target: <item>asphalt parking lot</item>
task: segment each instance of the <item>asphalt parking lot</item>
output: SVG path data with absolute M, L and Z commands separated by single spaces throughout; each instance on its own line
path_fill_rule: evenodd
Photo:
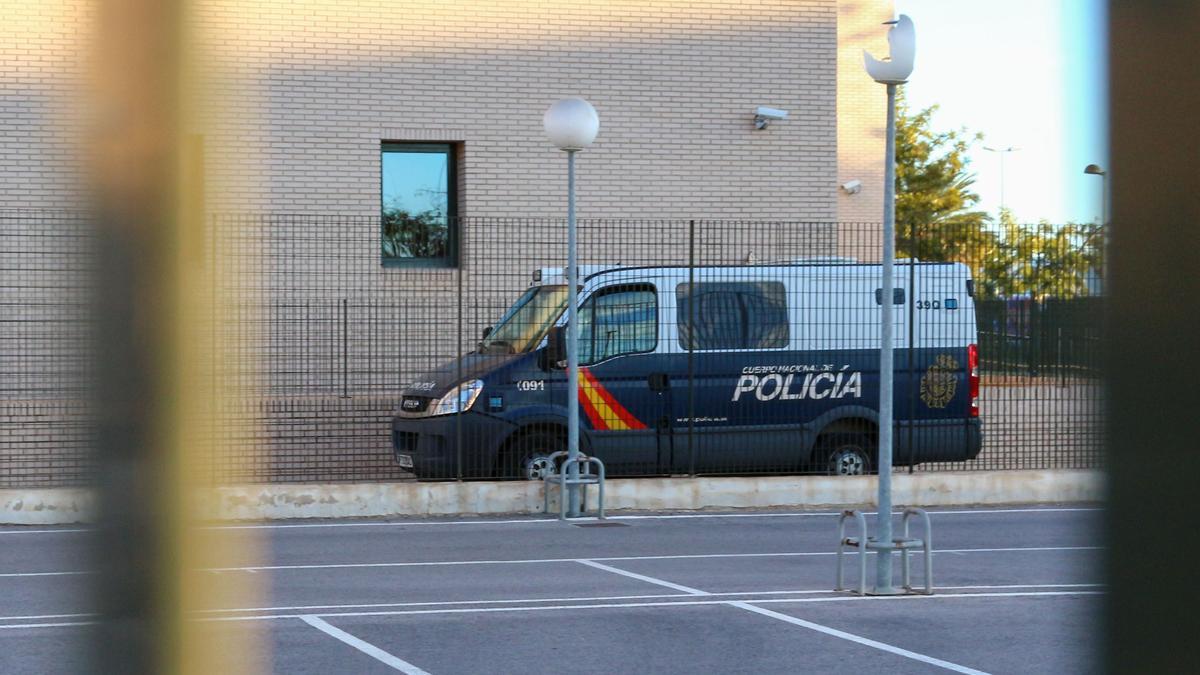
M 1098 509 L 1073 506 L 944 509 L 932 512 L 936 595 L 878 598 L 833 592 L 837 513 L 783 511 L 671 514 L 620 514 L 605 522 L 562 523 L 534 516 L 505 519 L 325 521 L 213 527 L 202 533 L 214 543 L 257 539 L 221 566 L 204 571 L 213 580 L 209 609 L 195 615 L 215 641 L 254 625 L 264 637 L 251 657 L 227 655 L 220 672 L 249 669 L 284 673 L 532 673 L 863 672 L 869 669 L 908 672 L 1070 673 L 1095 671 L 1101 586 Z M 84 527 L 26 528 L 0 528 L 0 672 L 70 672 L 87 668 L 86 639 L 96 617 L 90 613 Z M 258 586 L 258 593 L 245 593 L 247 580 Z

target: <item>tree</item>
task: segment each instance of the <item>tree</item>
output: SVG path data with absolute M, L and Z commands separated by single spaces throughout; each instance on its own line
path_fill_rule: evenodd
M 1009 210 L 1002 208 L 997 227 L 985 212 L 974 209 L 980 197 L 971 190 L 975 176 L 969 172 L 966 153 L 972 143 L 983 137 L 963 130 L 938 132 L 929 127 L 937 105 L 912 114 L 901 97 L 897 103 L 896 148 L 896 205 L 897 249 L 901 254 L 927 261 L 949 261 L 967 263 L 983 297 L 1070 298 L 1089 294 L 1089 281 L 1094 281 L 1102 266 L 1103 235 L 1098 225 L 1069 224 L 1058 226 L 1043 220 L 1035 225 L 1019 225 Z
M 1088 282 L 1096 277 L 1102 265 L 1103 236 L 1099 225 L 1068 223 L 1059 227 L 1044 220 L 1034 225 L 1022 225 L 1017 223 L 1008 209 L 1002 209 L 1000 217 L 1000 231 L 995 249 L 984 266 L 984 296 L 1028 297 L 1038 301 L 1050 297 L 1066 299 L 1089 294 Z
M 989 218 L 985 212 L 973 209 L 980 197 L 971 190 L 975 176 L 968 172 L 967 151 L 971 143 L 982 138 L 980 134 L 969 135 L 966 130 L 937 132 L 930 128 L 931 115 L 937 110 L 937 105 L 912 114 L 901 96 L 897 102 L 896 131 L 896 209 L 897 247 L 902 255 L 930 261 L 958 261 L 967 263 L 977 275 L 995 247 L 995 235 L 987 229 Z

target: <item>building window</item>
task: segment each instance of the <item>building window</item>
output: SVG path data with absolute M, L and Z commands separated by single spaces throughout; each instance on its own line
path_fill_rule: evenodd
M 694 284 L 694 292 L 689 292 L 689 284 L 679 284 L 676 289 L 678 330 L 680 343 L 684 350 L 784 349 L 788 345 L 789 329 L 784 285 L 777 282 L 712 282 Z
M 410 266 L 449 267 L 456 265 L 458 234 L 456 199 L 455 145 L 447 143 L 436 144 L 420 143 L 383 143 L 382 148 L 381 192 L 382 196 L 381 255 L 384 266 Z
M 624 285 L 597 290 L 581 307 L 579 313 L 579 362 L 587 366 L 619 355 L 653 351 L 657 344 L 657 301 L 654 287 L 647 285 Z

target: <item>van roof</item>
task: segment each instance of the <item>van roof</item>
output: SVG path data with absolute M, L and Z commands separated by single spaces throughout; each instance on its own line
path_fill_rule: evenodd
M 754 269 L 820 267 L 839 269 L 869 267 L 877 267 L 882 264 L 878 262 L 859 262 L 852 258 L 828 257 L 800 258 L 781 261 L 732 264 L 697 265 L 695 269 Z M 603 274 L 643 270 L 689 270 L 688 266 L 676 265 L 605 265 L 590 264 L 578 266 L 581 283 Z M 552 284 L 564 284 L 565 280 L 562 267 L 548 267 L 535 269 L 533 285 Z M 939 266 L 966 267 L 965 263 L 955 262 L 921 261 L 917 259 L 906 258 L 896 260 L 896 265 Z

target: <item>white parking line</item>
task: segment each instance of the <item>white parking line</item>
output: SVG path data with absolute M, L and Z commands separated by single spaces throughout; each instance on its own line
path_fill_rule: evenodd
M 195 615 L 232 615 L 240 613 L 273 612 L 311 612 L 320 610 L 372 609 L 410 607 L 443 607 L 476 605 L 525 604 L 614 601 L 619 600 L 644 600 L 694 597 L 693 593 L 673 593 L 669 594 L 649 594 L 573 597 L 499 599 L 347 604 L 227 608 L 195 611 Z M 764 596 L 797 595 L 833 595 L 838 592 L 827 589 L 774 589 L 772 590 L 719 592 L 706 593 L 712 597 L 735 597 L 747 602 L 763 602 L 757 598 Z M 937 591 L 984 589 L 990 590 L 1011 589 L 1058 589 L 1103 588 L 1104 584 L 1084 583 L 1066 583 L 1062 584 L 1014 584 L 939 586 Z M 99 616 L 93 613 L 24 615 L 0 616 L 0 622 L 58 618 L 94 618 Z
M 601 603 L 508 607 L 456 608 L 384 611 L 338 612 L 320 612 L 319 616 L 330 618 L 348 617 L 446 615 L 453 614 L 485 614 L 505 612 L 534 612 L 541 611 L 690 606 L 701 605 L 726 605 L 733 601 L 726 599 L 718 599 L 711 596 L 687 596 L 698 598 L 668 601 L 625 603 Z M 931 595 L 879 596 L 844 596 L 812 598 L 777 598 L 753 601 L 757 604 L 775 604 L 779 603 L 796 604 L 832 602 L 928 601 L 984 597 L 991 598 L 1010 597 L 1069 596 L 1102 595 L 1103 591 L 1078 590 L 1074 591 L 1055 591 L 937 594 Z M 216 622 L 235 622 L 300 618 L 300 614 L 274 614 L 266 615 L 231 617 L 214 617 L 201 620 Z
M 680 591 L 693 595 L 709 595 L 708 592 L 682 585 L 620 569 L 585 559 L 580 559 L 575 561 L 590 567 L 653 584 Z
M 95 571 L 62 571 L 40 572 L 0 573 L 0 578 L 23 577 L 42 577 L 65 576 L 87 575 L 96 573 Z
M 302 621 L 377 660 L 407 675 L 430 675 L 428 672 L 338 628 L 315 616 L 307 615 L 299 617 Z
M 218 616 L 198 620 L 208 622 L 230 622 L 296 619 L 304 616 L 339 617 L 373 617 L 460 614 L 482 614 L 504 612 L 514 612 L 686 606 L 701 605 L 727 605 L 734 601 L 724 596 L 733 595 L 753 596 L 767 594 L 763 593 L 692 595 L 669 595 L 660 597 L 677 599 L 652 602 L 569 604 L 533 606 L 447 608 L 344 612 L 296 613 L 238 616 Z M 1070 590 L 1064 591 L 996 592 L 978 593 L 942 593 L 934 595 L 870 596 L 794 597 L 747 600 L 756 604 L 798 604 L 836 602 L 931 601 L 952 599 L 1075 596 L 1103 595 L 1104 590 Z M 96 621 L 10 624 L 0 624 L 0 630 L 66 626 L 81 626 L 99 623 Z
M 202 526 L 207 530 L 249 530 L 302 529 L 356 527 L 413 527 L 479 525 L 522 525 L 537 524 L 551 525 L 561 522 L 555 519 L 529 517 L 520 519 L 488 520 L 352 522 L 286 523 L 273 524 L 217 525 Z M 827 517 L 840 515 L 840 511 L 812 512 L 718 513 L 650 514 L 608 516 L 610 520 L 668 520 L 691 519 L 760 518 Z M 930 516 L 951 515 L 981 515 L 1023 513 L 1093 512 L 1103 510 L 1096 507 L 1049 507 L 1045 508 L 1020 508 L 965 510 L 929 510 Z M 90 532 L 95 528 L 62 528 L 58 529 L 0 529 L 0 535 L 19 534 L 57 534 Z M 596 520 L 593 518 L 579 518 L 571 522 L 586 522 Z M 874 516 L 875 512 L 864 512 L 869 516 Z
M 728 604 L 735 607 L 845 640 L 956 672 L 972 675 L 987 675 L 984 672 L 891 645 L 819 624 L 742 602 L 729 602 Z
M 780 620 L 828 635 L 925 663 L 968 675 L 987 675 L 970 668 L 860 636 L 819 624 L 755 606 L 743 601 L 725 601 L 727 605 Z M 702 596 L 710 595 L 705 591 L 676 584 L 662 579 L 634 573 L 587 560 L 579 560 L 580 563 L 620 575 Z M 795 599 L 801 603 L 807 599 Z M 829 600 L 835 598 L 823 598 Z
M 576 562 L 577 558 L 535 559 L 389 562 L 369 563 L 338 563 L 212 568 L 205 570 L 213 572 L 305 570 L 314 569 L 340 569 L 439 566 L 532 564 Z M 805 552 L 735 553 L 595 557 L 588 560 L 609 562 L 648 560 L 710 559 L 729 558 L 836 556 L 836 551 L 811 551 Z M 1030 547 L 945 549 L 935 550 L 934 553 L 982 553 L 1015 552 L 1078 551 L 1103 550 L 1099 546 L 1067 546 L 1063 547 Z M 858 555 L 849 551 L 846 555 Z
M 542 559 L 478 560 L 456 561 L 418 561 L 363 563 L 320 563 L 312 564 L 207 568 L 200 571 L 217 573 L 234 572 L 288 571 L 301 570 L 389 568 L 488 565 L 569 563 L 578 562 L 578 558 L 548 558 Z M 623 561 L 779 557 L 824 557 L 837 555 L 835 551 L 811 551 L 805 552 L 734 553 L 599 557 L 588 559 L 593 561 L 616 562 Z M 953 554 L 1025 552 L 1083 551 L 1104 550 L 1098 546 L 1062 546 L 1058 547 L 1008 547 L 949 549 L 935 549 L 934 554 Z M 0 573 L 0 578 L 83 575 L 95 573 L 90 571 L 54 571 L 50 572 L 26 572 Z M 857 552 L 847 552 L 846 555 L 857 555 Z

